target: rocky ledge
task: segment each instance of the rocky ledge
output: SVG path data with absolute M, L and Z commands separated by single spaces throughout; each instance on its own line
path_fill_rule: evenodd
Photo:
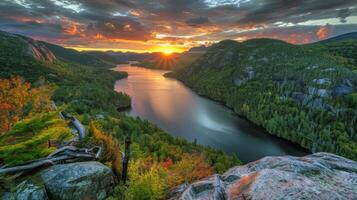
M 16 191 L 12 192 L 8 192 L 3 195 L 1 199 L 8 200 L 45 200 L 49 199 L 68 200 L 80 199 L 101 200 L 106 198 L 112 191 L 114 184 L 114 176 L 111 169 L 99 162 L 92 161 L 88 162 L 84 162 L 56 165 L 51 167 L 39 173 L 40 179 L 36 183 L 30 180 L 27 180 L 23 182 L 16 187 Z
M 300 157 L 285 156 L 279 157 L 266 157 L 257 161 L 249 163 L 243 166 L 238 166 L 230 169 L 222 175 L 214 175 L 203 180 L 190 184 L 184 184 L 172 190 L 168 193 L 168 197 L 172 200 L 178 199 L 189 200 L 211 200 L 215 199 L 219 200 L 232 199 L 267 199 L 271 200 L 276 199 L 339 199 L 343 200 L 350 199 L 357 199 L 357 162 L 329 153 L 316 153 L 311 155 Z
M 47 192 L 53 199 L 69 200 L 74 199 L 105 199 L 111 191 L 111 189 L 114 185 L 114 178 L 111 169 L 98 162 L 83 162 L 79 163 L 74 163 L 62 165 L 57 165 L 50 168 L 46 170 L 41 173 L 41 177 L 44 182 Z

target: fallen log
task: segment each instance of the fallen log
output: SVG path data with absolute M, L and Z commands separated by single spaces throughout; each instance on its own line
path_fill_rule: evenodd
M 57 149 L 46 157 L 50 158 L 53 157 L 58 154 L 66 150 L 70 150 L 74 151 L 78 150 L 78 148 L 74 146 L 66 146 L 62 147 L 58 149 Z
M 47 165 L 54 165 L 54 161 L 53 161 L 50 159 L 45 159 L 47 160 L 43 160 L 32 163 L 25 165 L 12 167 L 1 169 L 0 170 L 0 174 L 12 173 L 21 171 L 25 171 L 35 169 L 42 166 Z M 64 155 L 61 159 L 66 158 Z M 53 158 L 57 160 L 59 158 Z
M 71 123 L 78 133 L 77 135 L 77 139 L 81 142 L 85 138 L 86 134 L 86 129 L 84 125 L 76 118 L 70 114 L 67 113 L 63 111 L 62 110 L 59 114 L 61 118 L 62 118 L 66 120 L 70 120 Z
M 71 122 L 76 129 L 77 129 L 78 133 L 78 137 L 79 141 L 83 141 L 83 138 L 84 140 L 86 134 L 86 130 L 84 126 L 79 120 L 74 117 L 72 117 Z
M 45 158 L 35 160 L 31 161 L 28 162 L 19 166 L 0 168 L 0 174 L 4 174 L 11 173 L 28 171 L 37 169 L 38 168 L 45 166 L 50 166 L 62 163 L 70 163 L 77 162 L 85 160 L 85 161 L 98 159 L 102 151 L 102 147 L 94 147 L 90 149 L 80 148 L 79 148 L 72 146 L 66 146 L 59 149 L 58 149 L 49 155 Z

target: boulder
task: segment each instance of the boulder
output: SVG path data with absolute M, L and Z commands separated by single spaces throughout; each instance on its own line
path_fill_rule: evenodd
M 313 109 L 327 109 L 327 104 L 325 104 L 322 98 L 314 98 L 305 105 L 306 106 Z
M 1 198 L 4 200 L 46 200 L 48 199 L 45 188 L 43 186 L 39 186 L 30 181 L 26 181 L 28 180 L 21 182 L 16 188 L 16 192 L 12 193 L 5 193 L 3 197 Z
M 324 98 L 326 98 L 330 97 L 330 91 L 326 89 L 320 89 L 312 87 L 308 87 L 307 90 L 309 95 L 316 96 Z
M 333 89 L 333 94 L 337 96 L 340 96 L 349 94 L 353 93 L 354 89 L 353 85 L 350 80 L 346 79 L 344 80 L 343 80 L 341 84 L 340 84 L 336 87 Z
M 342 199 L 357 199 L 357 162 L 329 153 L 316 153 L 314 154 L 302 157 L 283 156 L 277 157 L 266 157 L 257 161 L 241 166 L 234 167 L 230 169 L 222 175 L 215 175 L 204 180 L 185 185 L 185 189 L 181 189 L 181 193 L 175 193 L 175 196 L 168 196 L 171 200 L 178 199 L 190 199 L 188 200 L 203 199 L 211 200 L 220 199 L 267 199 L 271 200 L 280 199 L 312 199 L 317 200 Z
M 89 199 L 93 200 L 98 199 L 105 199 L 111 191 L 113 187 L 114 183 L 114 177 L 111 169 L 104 165 L 99 162 L 86 162 L 57 165 L 53 166 L 46 170 L 40 173 L 43 180 L 48 194 L 51 198 L 56 199 L 64 200 L 77 199 Z
M 312 95 L 308 95 L 301 92 L 293 92 L 292 91 L 291 96 L 297 103 L 305 106 L 306 105 L 311 101 L 313 97 Z

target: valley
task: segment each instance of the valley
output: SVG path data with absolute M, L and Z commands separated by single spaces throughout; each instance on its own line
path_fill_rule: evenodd
M 234 188 L 246 187 L 246 180 L 237 176 L 247 176 L 252 186 L 263 184 L 267 179 L 279 182 L 278 177 L 285 177 L 283 181 L 297 181 L 291 176 L 303 176 L 307 182 L 318 179 L 325 183 L 326 175 L 316 175 L 315 171 L 322 174 L 326 173 L 324 166 L 334 173 L 333 179 L 339 183 L 341 176 L 338 170 L 342 169 L 347 181 L 340 183 L 349 195 L 354 196 L 353 184 L 356 155 L 356 94 L 355 41 L 342 41 L 324 44 L 294 45 L 277 40 L 258 39 L 241 42 L 226 40 L 213 45 L 193 58 L 188 55 L 170 58 L 179 60 L 171 65 L 172 71 L 156 70 L 155 65 L 138 67 L 129 60 L 139 58 L 140 63 L 147 62 L 148 55 L 115 53 L 82 52 L 39 41 L 23 36 L 0 31 L 0 67 L 1 106 L 0 155 L 0 192 L 5 199 L 17 198 L 21 195 L 36 195 L 40 199 L 54 198 L 63 199 L 83 198 L 87 195 L 94 199 L 144 199 L 148 198 L 157 199 L 204 196 L 213 193 L 225 196 L 246 194 L 250 196 L 260 195 L 270 187 L 252 194 L 244 190 L 236 192 Z M 64 163 L 53 163 L 25 170 L 14 176 L 6 172 L 9 168 L 25 166 L 49 157 L 59 151 L 64 151 L 66 156 L 71 155 Z M 63 112 L 73 115 L 86 130 L 86 137 L 81 141 L 73 140 L 79 136 L 68 119 L 61 117 Z M 127 184 L 123 184 L 123 152 L 127 151 L 126 142 L 130 138 L 131 150 Z M 295 186 L 316 196 L 315 191 L 326 191 L 326 185 L 316 183 L 316 190 L 310 192 L 308 183 Z M 213 190 L 207 188 L 222 181 L 233 190 L 227 190 L 221 186 Z M 87 151 L 91 156 L 83 159 L 73 152 Z M 274 169 L 278 176 L 270 177 L 264 173 Z M 262 170 L 245 173 L 253 168 L 263 166 Z M 98 157 L 89 153 L 100 147 Z M 290 166 L 300 170 L 290 174 Z M 196 186 L 206 188 L 202 190 L 190 190 Z M 75 194 L 70 193 L 71 188 L 79 189 Z M 66 174 L 60 179 L 54 179 L 59 174 Z M 306 155 L 322 151 L 338 154 L 319 153 Z M 273 195 L 285 195 L 283 190 Z M 129 63 L 119 65 L 113 69 L 116 63 Z M 59 181 L 52 185 L 53 180 Z
M 300 156 L 308 154 L 308 151 L 302 148 L 297 145 L 270 135 L 263 129 L 246 120 L 235 115 L 228 109 L 217 103 L 199 96 L 181 83 L 176 80 L 162 76 L 169 71 L 148 69 L 127 65 L 129 64 L 122 64 L 113 69 L 116 71 L 123 71 L 128 73 L 128 77 L 116 82 L 115 87 L 116 91 L 128 94 L 131 98 L 131 109 L 126 112 L 133 117 L 138 117 L 148 120 L 174 136 L 181 137 L 193 142 L 221 150 L 228 154 L 235 155 L 244 163 L 246 163 L 257 160 L 265 156 L 277 155 L 291 155 Z

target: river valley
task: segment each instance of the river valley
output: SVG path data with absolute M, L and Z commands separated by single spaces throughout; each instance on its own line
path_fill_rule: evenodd
M 116 70 L 129 72 L 128 78 L 117 81 L 115 85 L 115 90 L 126 93 L 132 97 L 132 107 L 126 114 L 148 120 L 162 129 L 175 136 L 182 137 L 190 141 L 197 140 L 197 143 L 209 146 L 213 148 L 220 149 L 229 154 L 236 154 L 239 159 L 244 163 L 256 160 L 265 156 L 282 155 L 289 155 L 300 156 L 308 154 L 308 151 L 293 143 L 268 134 L 265 130 L 246 120 L 234 114 L 231 110 L 220 104 L 198 95 L 179 81 L 162 76 L 169 71 L 159 70 L 155 70 L 131 66 L 127 63 L 114 68 Z

